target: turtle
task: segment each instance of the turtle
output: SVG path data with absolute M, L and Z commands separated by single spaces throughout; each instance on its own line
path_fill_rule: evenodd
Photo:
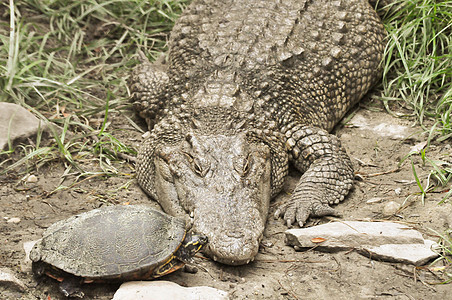
M 187 231 L 184 220 L 169 215 L 155 209 L 140 205 L 115 205 L 106 206 L 76 215 L 51 225 L 44 233 L 42 238 L 33 247 L 30 253 L 33 273 L 37 276 L 46 275 L 60 281 L 60 290 L 67 297 L 83 297 L 83 293 L 80 288 L 81 283 L 115 281 L 148 280 L 162 276 L 178 270 L 187 263 L 193 262 L 193 257 L 207 242 L 207 237 Z

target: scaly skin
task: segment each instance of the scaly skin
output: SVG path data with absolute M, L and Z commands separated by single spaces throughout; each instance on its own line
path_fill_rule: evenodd
M 287 174 L 289 160 L 298 169 L 304 173 L 290 200 L 279 207 L 275 215 L 283 217 L 289 227 L 295 223 L 302 227 L 310 216 L 321 216 L 335 213 L 329 205 L 343 200 L 352 186 L 353 176 L 352 164 L 338 138 L 328 133 L 343 116 L 369 89 L 379 78 L 379 65 L 383 51 L 384 29 L 378 16 L 365 0 L 333 1 L 257 0 L 223 1 L 206 0 L 193 2 L 185 11 L 172 30 L 167 56 L 153 64 L 145 62 L 137 67 L 132 74 L 130 85 L 134 107 L 149 125 L 150 137 L 143 143 L 138 157 L 137 176 L 140 185 L 150 196 L 158 201 L 166 212 L 187 219 L 195 231 L 207 235 L 210 241 L 204 252 L 223 263 L 237 265 L 249 262 L 257 253 L 268 213 L 269 201 L 279 192 Z

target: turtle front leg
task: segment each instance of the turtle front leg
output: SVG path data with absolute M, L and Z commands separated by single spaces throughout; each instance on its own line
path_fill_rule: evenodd
M 337 137 L 320 128 L 307 126 L 303 126 L 295 130 L 287 141 L 288 147 L 292 156 L 292 160 L 298 170 L 304 172 L 289 201 L 281 205 L 275 213 L 275 217 L 282 216 L 289 227 L 297 221 L 301 228 L 310 216 L 319 217 L 327 215 L 340 215 L 328 205 L 340 203 L 348 193 L 352 186 L 354 174 L 352 164 L 349 158 Z
M 64 280 L 59 283 L 59 287 L 60 291 L 64 294 L 65 297 L 80 298 L 84 298 L 84 294 L 82 290 L 81 289 L 81 285 L 83 281 L 84 280 L 80 278 L 75 276 L 69 276 L 65 278 L 64 279 Z

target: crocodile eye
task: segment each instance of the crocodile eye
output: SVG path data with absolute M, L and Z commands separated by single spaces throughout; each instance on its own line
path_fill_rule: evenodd
M 195 158 L 196 159 L 193 159 L 192 165 L 193 169 L 199 176 L 203 177 L 205 175 L 203 171 L 203 169 L 201 163 L 199 159 Z
M 192 169 L 198 176 L 203 177 L 205 176 L 209 169 L 209 167 L 204 165 L 203 164 L 200 159 L 196 158 L 191 154 L 187 152 L 183 152 L 184 155 L 186 155 Z
M 248 174 L 250 167 L 250 157 L 248 154 L 248 156 L 245 160 L 243 168 L 243 175 L 241 176 L 246 176 Z

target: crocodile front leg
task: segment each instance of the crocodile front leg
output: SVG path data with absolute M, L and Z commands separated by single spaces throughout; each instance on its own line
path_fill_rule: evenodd
M 137 66 L 133 71 L 131 75 L 130 82 L 131 100 L 135 109 L 144 120 L 145 118 L 149 130 L 151 131 L 156 121 L 156 118 L 167 105 L 168 99 L 164 96 L 168 85 L 169 79 L 166 69 L 166 66 L 162 63 L 163 59 L 161 59 L 151 64 L 147 59 L 143 53 L 139 51 L 140 60 L 142 63 Z
M 301 228 L 310 216 L 318 217 L 328 215 L 338 215 L 338 213 L 328 205 L 340 203 L 348 193 L 352 186 L 353 180 L 353 168 L 350 159 L 341 145 L 340 140 L 335 136 L 322 129 L 308 126 L 304 126 L 294 131 L 291 136 L 287 141 L 288 147 L 292 155 L 292 160 L 298 170 L 304 172 L 289 201 L 281 205 L 275 213 L 275 217 L 283 216 L 289 228 L 295 222 L 297 222 Z

